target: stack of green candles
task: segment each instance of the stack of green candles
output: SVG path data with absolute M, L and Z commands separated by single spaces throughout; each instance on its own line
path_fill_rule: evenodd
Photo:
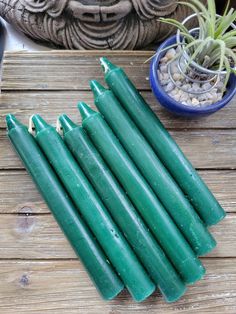
M 80 258 L 103 298 L 109 300 L 115 297 L 125 286 L 136 301 L 143 301 L 158 288 L 167 302 L 175 302 L 185 293 L 187 284 L 192 284 L 203 277 L 205 270 L 198 256 L 210 252 L 217 244 L 206 227 L 220 221 L 226 214 L 175 142 L 128 78 L 123 70 L 105 58 L 101 58 L 101 64 L 105 74 L 105 79 L 111 90 L 106 89 L 95 80 L 90 83 L 95 99 L 95 104 L 100 113 L 94 111 L 82 101 L 78 106 L 82 119 L 82 126 L 77 125 L 64 114 L 60 116 L 58 120 L 62 128 L 63 136 L 59 135 L 56 130 L 38 115 L 34 115 L 31 119 L 35 129 L 35 136 L 31 135 L 26 128 L 12 115 L 7 116 L 8 136 L 68 240 Z

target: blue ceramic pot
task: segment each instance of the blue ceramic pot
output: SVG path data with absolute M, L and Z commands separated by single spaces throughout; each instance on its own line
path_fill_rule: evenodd
M 164 55 L 167 52 L 165 51 L 160 52 L 165 48 L 176 43 L 176 36 L 172 36 L 161 44 L 157 51 L 156 55 L 152 59 L 150 67 L 150 84 L 153 92 L 160 104 L 167 109 L 173 113 L 184 116 L 195 117 L 207 115 L 211 114 L 219 110 L 229 103 L 230 100 L 232 99 L 236 92 L 236 77 L 233 73 L 230 77 L 224 97 L 219 101 L 211 105 L 203 107 L 192 107 L 184 105 L 179 102 L 175 100 L 165 92 L 162 86 L 158 77 L 157 68 L 158 70 L 160 60 Z

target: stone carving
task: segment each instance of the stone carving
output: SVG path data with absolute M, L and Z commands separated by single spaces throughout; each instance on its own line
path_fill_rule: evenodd
M 168 15 L 181 20 L 189 14 L 189 9 L 185 6 L 181 5 L 177 5 L 177 0 L 0 0 L 0 15 L 6 20 L 27 35 L 35 39 L 51 43 L 69 49 L 141 49 L 162 40 L 166 37 L 173 31 L 172 27 L 163 24 L 158 21 L 158 17 Z

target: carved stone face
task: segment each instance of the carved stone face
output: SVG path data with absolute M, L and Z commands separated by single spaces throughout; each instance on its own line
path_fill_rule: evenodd
M 158 21 L 158 17 L 172 14 L 175 18 L 179 16 L 181 21 L 188 14 L 188 10 L 186 6 L 177 7 L 176 0 L 0 0 L 0 15 L 19 29 L 31 37 L 53 43 L 70 49 L 136 49 L 144 47 L 159 40 L 170 33 L 171 27 L 162 24 Z

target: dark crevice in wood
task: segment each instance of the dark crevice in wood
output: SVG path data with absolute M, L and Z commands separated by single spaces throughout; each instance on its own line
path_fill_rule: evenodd
M 79 258 L 74 257 L 74 258 L 38 258 L 0 258 L 0 262 L 9 261 L 21 261 L 34 262 L 38 262 L 42 261 L 42 262 L 46 261 L 57 262 L 63 261 L 64 262 L 76 261 L 78 260 L 79 262 Z M 236 260 L 236 258 L 235 256 L 229 257 L 231 256 L 222 257 L 218 257 L 204 256 L 199 258 L 202 260 L 208 260 L 206 259 L 214 260 L 214 259 L 218 260 L 225 259 L 223 260 L 231 259 Z
M 228 172 L 232 171 L 232 172 L 236 171 L 236 168 L 194 168 L 198 171 L 204 172 L 207 171 L 207 172 L 210 171 L 223 171 Z M 24 172 L 27 173 L 26 169 L 24 168 L 0 168 L 0 175 L 2 175 L 6 172 L 22 172 L 20 173 Z
M 165 128 L 169 131 L 174 132 L 186 132 L 203 131 L 228 131 L 230 130 L 235 131 L 236 129 L 236 128 L 228 127 L 230 128 L 221 127 L 223 128 L 217 127 L 205 128 L 201 127 L 203 128 L 186 128 L 186 126 L 182 128 L 170 128 L 172 127 Z M 0 127 L 0 131 L 7 131 L 7 129 L 2 127 Z
M 236 167 L 231 167 L 233 168 L 228 167 L 224 167 L 216 168 L 218 167 L 212 168 L 201 168 L 197 167 L 199 168 L 194 168 L 198 171 L 235 171 L 236 169 Z M 0 168 L 0 173 L 3 172 L 10 171 L 8 172 L 21 171 L 25 171 L 25 169 L 21 167 L 17 167 L 13 168 L 15 167 L 7 168 L 9 167 L 3 168 L 4 167 Z

